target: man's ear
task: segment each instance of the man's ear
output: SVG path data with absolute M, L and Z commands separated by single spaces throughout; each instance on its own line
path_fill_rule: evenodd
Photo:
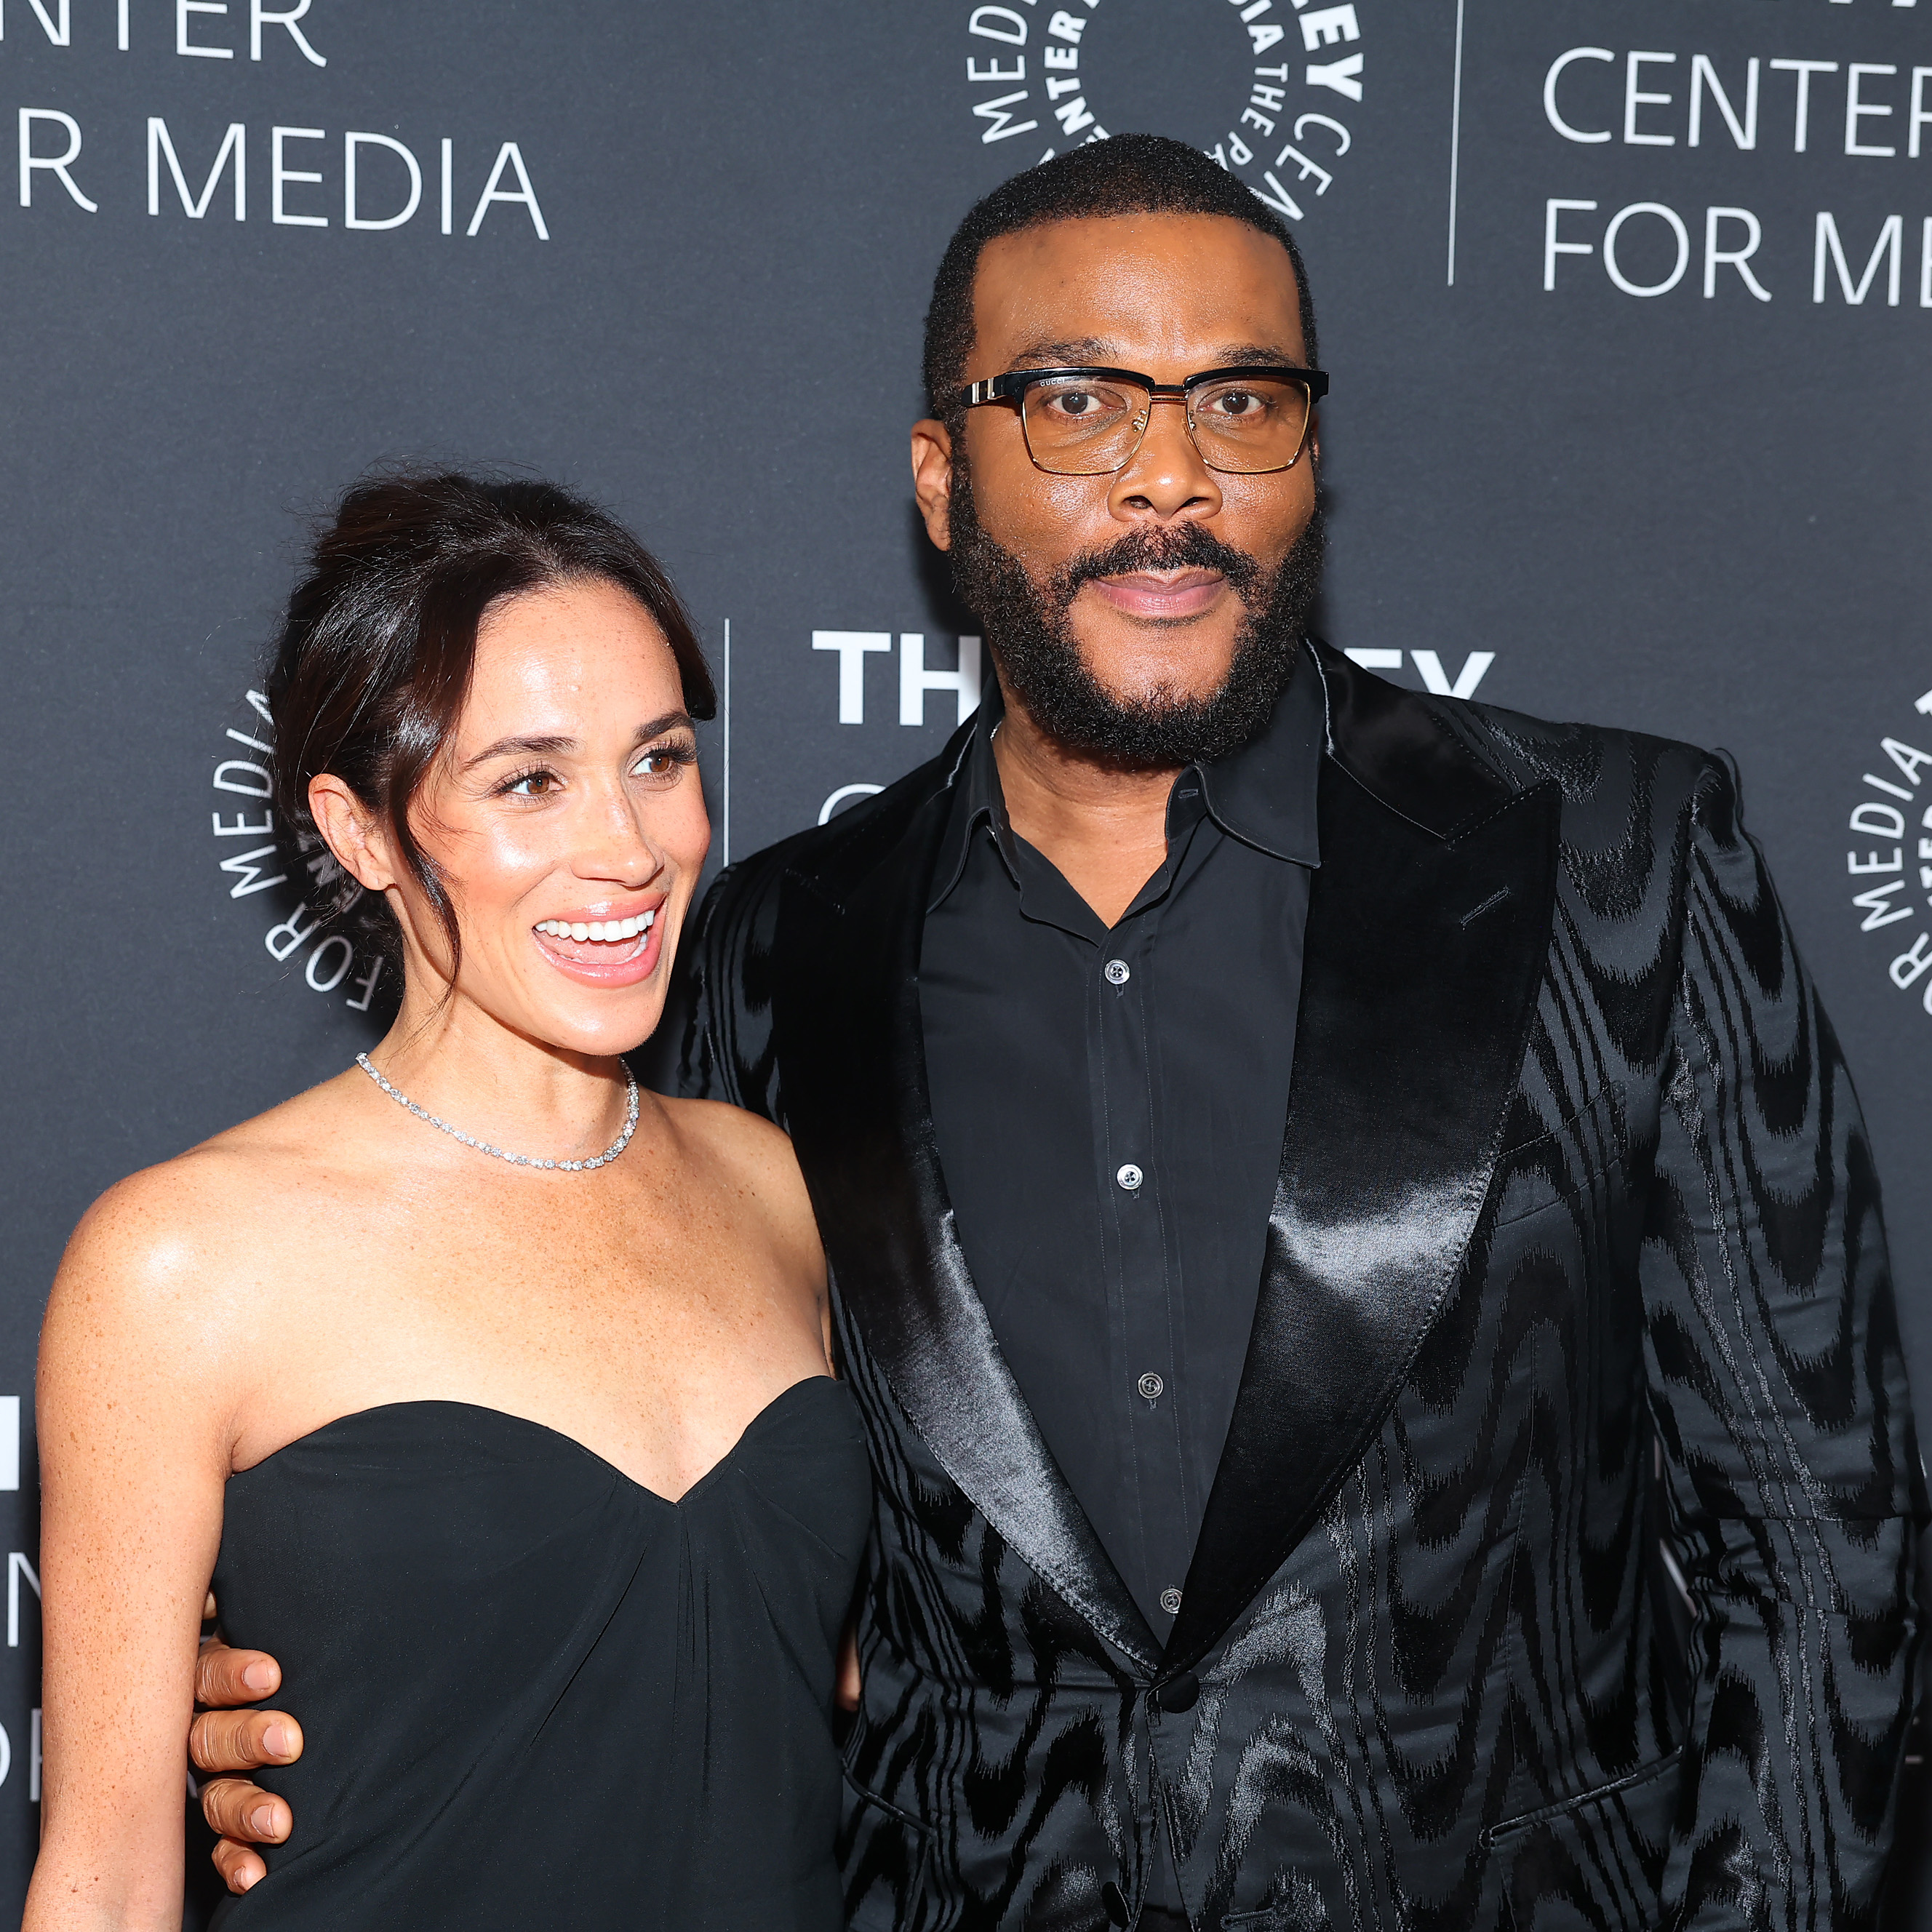
M 950 548 L 950 493 L 952 478 L 952 448 L 950 434 L 943 422 L 928 418 L 915 423 L 911 431 L 911 460 L 916 498 L 930 540 L 943 552 Z
M 324 772 L 310 779 L 307 792 L 310 809 L 317 829 L 337 862 L 368 891 L 382 892 L 397 882 L 397 868 L 386 828 L 368 812 L 347 785 L 334 774 Z

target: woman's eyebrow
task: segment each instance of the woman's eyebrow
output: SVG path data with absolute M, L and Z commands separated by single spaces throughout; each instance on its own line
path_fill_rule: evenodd
M 675 729 L 694 729 L 694 722 L 688 712 L 680 710 L 663 714 L 639 727 L 634 736 L 634 746 Z
M 550 734 L 507 736 L 497 740 L 465 760 L 462 769 L 468 770 L 492 759 L 506 755 L 538 755 L 560 754 L 577 748 L 578 740 L 567 735 Z
M 500 757 L 559 755 L 580 749 L 580 741 L 568 734 L 512 735 L 497 740 L 464 761 L 462 768 L 466 770 Z M 633 746 L 677 728 L 694 728 L 691 716 L 680 710 L 667 712 L 638 727 L 632 740 Z

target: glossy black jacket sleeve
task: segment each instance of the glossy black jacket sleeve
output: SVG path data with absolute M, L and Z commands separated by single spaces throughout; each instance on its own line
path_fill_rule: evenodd
M 718 1100 L 784 1124 L 772 1034 L 770 944 L 780 868 L 774 854 L 765 853 L 721 872 L 703 901 L 680 945 L 676 992 L 668 1006 L 685 1015 L 675 1089 L 680 1097 Z
M 1692 819 L 1669 1072 L 1642 1266 L 1652 1401 L 1664 1450 L 1678 1556 L 1696 1619 L 1692 1637 L 1694 1697 L 1682 1797 L 1664 1888 L 1676 1924 L 1704 1929 L 1870 1924 L 1892 1835 L 1918 1639 L 1912 1549 L 1925 1505 L 1870 1150 L 1839 1046 L 1796 953 L 1760 853 L 1742 828 L 1731 778 L 1714 763 L 1700 780 Z
M 676 1059 L 675 1090 L 680 1098 L 729 1100 L 727 1082 L 718 1062 L 717 1021 L 711 1005 L 721 977 L 716 970 L 707 970 L 708 939 L 721 896 L 729 890 L 732 874 L 728 868 L 712 882 L 682 937 L 666 1016 L 673 1024 L 681 1024 L 682 1035 Z

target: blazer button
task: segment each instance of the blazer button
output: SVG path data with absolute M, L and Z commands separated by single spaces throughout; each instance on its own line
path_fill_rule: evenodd
M 1192 1708 L 1198 1700 L 1200 1687 L 1198 1678 L 1191 1672 L 1184 1672 L 1156 1688 L 1155 1700 L 1162 1710 L 1176 1714 Z
M 1101 1893 L 1102 1901 L 1108 1920 L 1115 1926 L 1126 1928 L 1130 1924 L 1130 1912 L 1124 1895 L 1117 1884 L 1109 1880 L 1102 1885 Z

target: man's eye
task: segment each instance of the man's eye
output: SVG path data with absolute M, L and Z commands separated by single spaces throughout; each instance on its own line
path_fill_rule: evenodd
M 1123 410 L 1125 399 L 1113 390 L 1084 386 L 1048 389 L 1042 392 L 1041 404 L 1049 416 L 1066 422 L 1091 423 Z
M 1243 390 L 1221 392 L 1211 398 L 1208 406 L 1211 412 L 1226 418 L 1241 419 L 1264 412 L 1267 406 L 1264 399 L 1254 392 Z

